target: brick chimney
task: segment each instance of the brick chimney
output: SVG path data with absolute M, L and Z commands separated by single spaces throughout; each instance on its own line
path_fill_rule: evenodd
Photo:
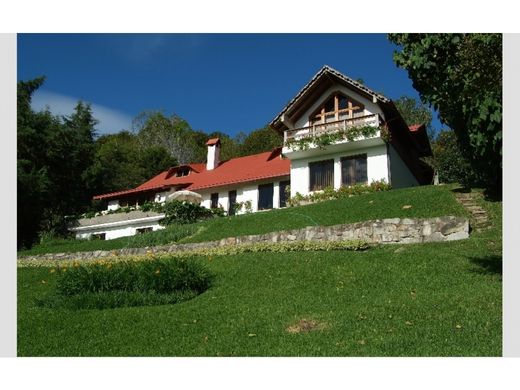
M 218 167 L 218 166 L 220 162 L 220 139 L 218 138 L 213 138 L 209 140 L 208 140 L 206 144 L 208 148 L 207 155 L 207 162 L 206 169 L 208 170 L 212 170 Z

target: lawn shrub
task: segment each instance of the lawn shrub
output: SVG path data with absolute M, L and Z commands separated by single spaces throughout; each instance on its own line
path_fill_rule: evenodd
M 165 218 L 160 222 L 164 225 L 168 225 L 176 223 L 179 224 L 188 224 L 213 217 L 214 213 L 213 211 L 197 204 L 184 201 L 170 200 L 164 204 L 163 211 L 165 214 Z
M 86 264 L 75 263 L 71 266 L 56 267 L 56 293 L 38 304 L 53 307 L 60 306 L 76 308 L 100 308 L 171 303 L 179 302 L 193 297 L 203 292 L 209 288 L 213 280 L 213 276 L 204 265 L 192 258 L 183 259 L 170 257 L 159 258 L 138 262 L 129 261 L 109 262 L 101 262 Z
M 350 186 L 343 186 L 336 190 L 330 187 L 328 187 L 321 191 L 317 191 L 305 196 L 298 193 L 293 197 L 288 200 L 288 206 L 297 206 L 303 203 L 312 203 L 344 198 L 353 197 L 351 196 L 379 192 L 391 190 L 391 185 L 387 183 L 384 179 L 377 181 L 372 181 L 370 185 L 361 184 L 357 184 Z

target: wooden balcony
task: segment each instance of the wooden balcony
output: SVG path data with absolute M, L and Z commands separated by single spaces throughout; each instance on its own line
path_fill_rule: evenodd
M 378 127 L 382 124 L 382 119 L 379 114 L 371 114 L 369 115 L 365 115 L 352 118 L 348 118 L 324 123 L 320 123 L 305 127 L 288 130 L 284 131 L 284 145 L 286 145 L 287 141 L 296 140 L 309 137 L 316 137 L 326 133 L 331 133 L 339 131 L 347 130 L 348 128 L 369 126 Z

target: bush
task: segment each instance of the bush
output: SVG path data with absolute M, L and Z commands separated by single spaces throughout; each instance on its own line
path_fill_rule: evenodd
M 183 224 L 187 224 L 210 218 L 214 215 L 219 215 L 218 213 L 199 205 L 193 203 L 175 200 L 172 200 L 165 203 L 163 207 L 163 211 L 165 214 L 165 218 L 160 222 L 164 225 L 168 225 L 174 223 Z
M 181 258 L 165 257 L 163 258 L 137 262 L 131 261 L 107 262 L 100 262 L 82 265 L 76 262 L 71 266 L 61 266 L 56 269 L 57 280 L 55 294 L 37 302 L 40 306 L 55 307 L 59 306 L 73 308 L 109 308 L 113 307 L 175 303 L 192 298 L 208 289 L 213 281 L 213 276 L 204 265 L 191 258 Z
M 387 191 L 391 189 L 391 186 L 384 179 L 379 181 L 372 181 L 372 183 L 368 185 L 362 184 L 357 184 L 350 186 L 343 186 L 336 190 L 330 187 L 326 188 L 321 191 L 312 193 L 308 195 L 304 196 L 298 193 L 287 201 L 288 206 L 297 206 L 303 203 L 311 203 L 343 198 L 349 197 L 357 195 L 376 192 Z

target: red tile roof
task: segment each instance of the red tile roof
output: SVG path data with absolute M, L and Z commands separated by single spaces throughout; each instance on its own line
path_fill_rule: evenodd
M 286 159 L 281 159 L 281 147 L 270 152 L 266 152 L 254 155 L 236 158 L 221 162 L 217 168 L 208 171 L 205 164 L 200 163 L 171 168 L 162 172 L 134 189 L 115 192 L 94 196 L 94 199 L 111 199 L 126 195 L 149 191 L 157 191 L 169 188 L 173 186 L 178 186 L 192 191 L 245 183 L 265 179 L 287 176 L 290 174 L 290 161 Z M 190 167 L 191 171 L 189 175 L 179 177 L 174 174 L 181 168 L 186 166 Z

